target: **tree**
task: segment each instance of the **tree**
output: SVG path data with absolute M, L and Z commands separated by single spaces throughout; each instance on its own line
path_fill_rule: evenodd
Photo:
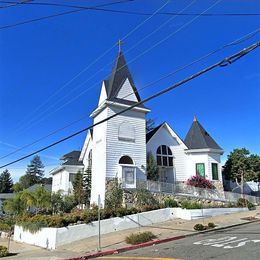
M 30 162 L 30 163 L 27 167 L 26 174 L 20 177 L 19 181 L 19 185 L 17 182 L 14 187 L 15 192 L 26 189 L 35 184 L 45 182 L 49 182 L 48 178 L 43 178 L 44 174 L 44 166 L 40 158 L 40 156 L 36 155 Z
M 11 193 L 12 191 L 13 182 L 10 174 L 8 170 L 3 171 L 0 175 L 0 193 Z
M 223 173 L 224 173 L 226 179 L 236 181 L 237 185 L 241 188 L 241 192 L 243 195 L 244 191 L 244 182 L 246 181 L 259 180 L 260 176 L 259 164 L 260 160 L 259 156 L 255 155 L 250 155 L 250 151 L 244 148 L 243 148 L 241 149 L 235 149 L 228 155 L 228 159 L 225 164 Z
M 83 177 L 83 183 L 85 191 L 85 197 L 87 206 L 91 205 L 90 204 L 91 188 L 92 174 L 91 169 L 92 168 L 88 167 Z
M 12 214 L 19 215 L 26 211 L 26 206 L 24 202 L 21 198 L 21 193 L 16 193 L 14 197 L 5 201 L 4 202 L 3 207 L 4 211 Z
M 84 205 L 86 202 L 85 197 L 86 199 L 86 193 L 83 180 L 83 175 L 81 171 L 78 171 L 76 174 L 75 178 L 73 182 L 73 190 L 74 198 L 78 206 L 79 205 L 81 207 L 83 203 Z
M 31 161 L 29 165 L 27 167 L 26 175 L 29 180 L 30 186 L 37 183 L 40 183 L 44 175 L 44 166 L 40 158 L 40 156 L 36 155 Z
M 155 181 L 158 181 L 159 177 L 159 167 L 158 167 L 156 162 L 151 152 L 148 152 L 147 155 L 147 166 L 146 170 L 147 174 L 147 179 Z
M 38 186 L 33 193 L 33 195 L 35 199 L 36 213 L 38 213 L 40 211 L 46 211 L 50 208 L 51 204 L 51 193 L 44 188 L 44 186 Z

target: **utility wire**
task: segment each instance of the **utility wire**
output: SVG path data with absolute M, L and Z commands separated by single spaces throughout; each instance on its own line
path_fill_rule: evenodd
M 99 11 L 109 12 L 123 14 L 147 16 L 151 15 L 153 13 L 147 12 L 134 11 L 120 10 L 115 9 L 99 8 L 94 8 L 94 7 L 90 10 Z M 57 3 L 36 2 L 27 2 L 29 3 L 24 3 L 22 4 L 30 5 L 51 6 L 62 7 L 71 8 L 82 9 L 86 9 L 89 7 L 76 5 Z M 260 13 L 206 13 L 208 14 L 204 14 L 201 16 L 211 17 L 216 16 L 220 17 L 225 16 L 232 16 L 236 17 L 243 16 L 260 16 Z M 179 14 L 175 12 L 159 12 L 155 15 L 165 15 L 170 16 L 174 15 L 183 16 L 195 16 L 199 14 L 197 13 L 185 13 Z M 2 3 L 13 3 L 15 2 L 7 1 L 0 1 Z
M 128 62 L 128 65 L 135 61 L 148 52 L 159 45 L 167 40 L 192 23 L 197 19 L 199 18 L 201 14 L 205 13 L 212 8 L 224 0 L 219 0 L 217 1 L 216 1 L 209 7 L 202 12 L 197 16 L 193 18 L 184 24 L 179 28 L 164 38 L 153 45 L 149 48 L 144 51 Z M 34 122 L 30 125 L 28 126 L 30 127 L 44 120 L 46 117 L 51 115 L 52 114 L 53 114 L 61 109 L 74 101 L 87 92 L 91 89 L 101 83 L 99 81 L 95 83 L 90 87 L 86 89 L 56 109 L 43 117 L 42 116 L 40 120 Z M 123 66 L 119 68 L 118 67 L 117 71 L 123 68 L 125 66 Z M 29 128 L 27 127 L 26 127 L 25 130 Z M 110 76 L 108 75 L 107 75 L 108 77 Z
M 118 1 L 110 3 L 97 5 L 98 6 L 89 7 L 85 7 L 83 10 L 82 8 L 80 9 L 72 10 L 59 13 L 49 15 L 36 18 L 19 22 L 12 24 L 1 26 L 0 29 L 1 30 L 14 27 L 21 25 L 39 21 L 52 18 L 61 16 L 65 15 L 79 12 L 89 10 L 95 10 L 95 8 L 106 6 L 109 6 L 122 3 L 131 2 L 136 0 L 124 0 L 122 1 Z
M 34 110 L 26 118 L 30 117 L 31 116 L 41 109 L 44 106 L 54 97 L 59 93 L 71 83 L 81 75 L 85 72 L 92 66 L 95 64 L 108 53 L 118 44 L 116 43 L 109 48 L 103 53 L 99 56 L 82 70 L 78 73 L 71 79 L 64 84 L 59 88 L 52 94 L 40 105 Z M 141 23 L 136 26 L 126 34 L 125 34 L 121 40 L 125 40 L 136 31 L 144 24 L 154 17 L 154 15 L 165 7 L 169 2 L 169 0 L 167 0 L 165 3 L 156 10 L 154 12 L 151 16 L 142 21 Z M 15 132 L 17 132 L 18 128 L 19 130 L 23 124 L 22 124 L 16 128 Z M 30 120 L 31 121 L 25 123 L 29 124 L 31 123 L 35 120 Z M 23 119 L 22 123 L 24 121 Z
M 46 116 L 47 115 L 44 116 L 45 113 L 49 111 L 62 101 L 67 97 L 71 95 L 71 93 L 78 89 L 82 86 L 84 85 L 97 75 L 98 73 L 102 71 L 108 66 L 112 65 L 115 61 L 111 61 L 111 62 L 107 64 L 103 67 L 97 71 L 84 81 L 72 89 L 69 90 L 65 95 L 58 99 L 44 110 L 40 112 L 40 117 L 38 113 L 37 116 L 41 118 L 40 121 L 43 121 Z M 175 16 L 168 19 L 157 28 L 150 33 L 146 36 L 144 37 L 136 43 L 129 49 L 125 52 L 125 54 L 127 53 L 136 47 L 149 37 L 158 31 L 164 26 L 176 18 L 178 16 Z M 24 129 L 27 129 L 39 122 L 39 121 L 32 119 L 27 122 L 28 126 Z M 100 81 L 98 81 L 83 91 L 85 93 L 92 89 L 99 84 L 100 84 Z M 193 1 L 180 11 L 178 12 L 180 13 L 184 11 L 196 2 L 198 0 L 193 0 Z M 51 97 L 52 97 L 59 93 L 63 88 L 63 87 L 62 87 L 47 99 L 44 103 L 44 105 L 49 101 Z M 122 40 L 125 40 L 129 34 L 122 38 Z M 86 69 L 82 71 L 82 73 L 87 69 L 90 67 L 87 67 Z M 41 115 L 41 113 L 44 117 L 43 119 Z M 69 80 L 68 84 L 72 82 L 70 81 Z M 44 106 L 43 105 L 42 103 L 40 107 Z M 109 78 L 109 75 L 105 76 Z M 68 85 L 66 83 L 64 87 Z M 122 69 L 121 67 L 117 70 Z M 164 8 L 162 6 L 160 9 Z M 153 15 L 157 14 L 155 12 Z M 20 129 L 19 127 L 16 131 Z M 157 12 L 159 11 L 158 9 Z
M 143 87 L 137 90 L 136 90 L 129 94 L 123 97 L 122 99 L 124 99 L 153 85 L 171 76 L 203 60 L 222 50 L 231 46 L 237 45 L 253 37 L 258 33 L 260 32 L 260 31 L 259 27 L 258 29 L 248 34 L 225 45 L 219 48 L 214 50 L 207 54 L 185 65 L 178 68 L 172 72 L 165 75 L 154 81 L 147 84 Z M 0 158 L 1 159 L 8 157 L 37 143 L 71 126 L 87 118 L 89 116 L 88 115 L 80 118 L 66 125 L 61 128 L 57 129 L 46 135 L 32 142 L 17 149 L 12 152 L 1 157 Z
M 12 7 L 23 4 L 29 4 L 27 3 L 31 2 L 35 0 L 25 0 L 23 1 L 16 2 L 8 1 L 0 1 L 2 3 L 6 3 L 9 5 L 0 6 L 0 9 L 5 9 L 11 7 Z
M 137 102 L 134 104 L 121 111 L 98 122 L 88 127 L 83 129 L 55 142 L 36 151 L 20 158 L 16 160 L 10 162 L 4 165 L 0 166 L 0 169 L 13 164 L 20 161 L 32 156 L 59 144 L 80 134 L 87 131 L 88 130 L 107 121 L 136 107 L 145 103 L 166 93 L 200 76 L 205 73 L 210 71 L 217 67 L 223 67 L 231 64 L 248 54 L 252 51 L 259 47 L 260 47 L 260 42 L 258 42 L 232 55 L 227 57 L 216 63 L 188 77 L 162 90 L 157 92 L 141 101 Z

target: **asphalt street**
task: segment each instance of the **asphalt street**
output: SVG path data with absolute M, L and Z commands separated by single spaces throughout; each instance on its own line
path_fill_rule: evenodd
M 260 222 L 245 225 L 198 235 L 170 242 L 143 248 L 108 257 L 104 257 L 104 259 L 144 259 L 151 259 L 155 258 L 160 259 L 183 259 L 187 260 L 214 259 L 237 260 L 243 259 L 250 260 L 260 260 Z

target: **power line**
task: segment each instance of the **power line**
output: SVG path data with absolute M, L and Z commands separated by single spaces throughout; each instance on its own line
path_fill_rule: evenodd
M 0 27 L 0 30 L 15 27 L 21 25 L 39 21 L 52 18 L 61 16 L 65 15 L 79 12 L 89 10 L 93 10 L 96 8 L 105 6 L 109 6 L 122 3 L 131 2 L 136 0 L 121 0 L 123 1 L 118 1 L 110 3 L 104 4 L 99 5 L 91 7 L 87 7 L 79 9 L 67 11 L 59 13 L 49 15 L 36 18 L 19 22 L 13 24 L 5 25 Z
M 55 142 L 36 151 L 4 165 L 0 166 L 0 169 L 18 162 L 38 153 L 48 149 L 76 136 L 92 128 L 105 122 L 138 106 L 145 103 L 166 93 L 200 76 L 205 73 L 210 71 L 217 67 L 224 67 L 233 63 L 248 54 L 252 51 L 259 47 L 260 47 L 260 42 L 258 42 L 232 55 L 227 57 L 216 63 L 178 82 L 162 90 L 157 92 L 141 101 L 137 102 L 134 104 L 125 109 L 94 124 L 88 127 L 83 129 Z
M 85 72 L 92 66 L 102 58 L 113 49 L 116 45 L 117 44 L 114 44 L 103 53 L 99 56 L 82 70 L 78 73 L 71 79 L 64 84 L 59 88 L 51 95 L 39 106 L 33 111 L 28 115 L 30 116 L 34 114 L 38 111 L 49 102 L 50 99 L 54 97 L 59 93 L 66 87 L 81 75 Z M 155 14 L 164 8 L 169 2 L 169 0 L 167 0 L 165 3 L 156 10 L 155 10 L 153 14 L 144 20 L 136 26 L 129 32 L 123 36 L 122 40 L 124 40 L 126 39 L 137 30 L 144 24 L 148 21 L 153 18 Z M 21 126 L 17 127 L 19 128 L 16 128 L 15 132 L 17 132 L 17 130 L 21 128 Z M 29 124 L 33 122 L 35 120 L 31 120 L 30 119 Z M 49 110 L 49 106 L 48 109 L 46 110 Z M 26 122 L 27 124 L 29 123 L 27 122 Z
M 212 8 L 224 0 L 216 0 L 211 6 L 207 8 L 203 11 L 197 16 L 193 18 L 184 24 L 179 28 L 173 32 L 171 33 L 166 37 L 156 43 L 149 48 L 144 51 L 128 62 L 128 64 L 129 64 L 135 61 L 148 52 L 173 36 L 193 22 L 200 17 L 201 14 L 205 13 Z M 48 116 L 58 111 L 64 107 L 71 103 L 87 92 L 91 89 L 95 87 L 96 85 L 100 84 L 99 81 L 80 93 L 62 105 L 55 110 L 46 115 L 39 120 L 37 121 L 28 126 L 30 127 L 42 121 Z M 118 70 L 122 69 L 124 66 L 118 69 Z M 47 112 L 49 109 L 50 108 L 47 108 Z M 28 129 L 28 127 L 24 128 L 27 129 Z
M 173 71 L 165 75 L 154 81 L 147 84 L 143 87 L 137 90 L 136 90 L 129 94 L 123 97 L 122 99 L 124 99 L 153 85 L 189 67 L 205 59 L 222 50 L 231 46 L 237 45 L 253 37 L 258 33 L 260 32 L 260 31 L 259 27 L 258 29 L 243 36 L 219 48 L 214 50 L 207 54 L 191 62 L 190 63 L 180 67 Z M 61 128 L 57 129 L 54 131 L 30 143 L 19 148 L 12 152 L 1 157 L 0 158 L 1 159 L 5 158 L 33 145 L 61 131 L 78 122 L 79 122 L 88 117 L 88 115 L 80 118 L 66 125 Z
M 92 7 L 91 10 L 96 11 L 100 11 L 116 13 L 123 14 L 147 16 L 151 15 L 153 13 L 147 12 L 133 11 L 121 10 L 102 8 Z M 30 5 L 49 6 L 64 7 L 69 8 L 84 9 L 88 9 L 88 7 L 84 6 L 67 4 L 57 3 L 36 2 L 30 2 L 26 3 L 26 1 L 22 4 Z M 218 16 L 216 17 L 231 16 L 235 17 L 244 16 L 260 16 L 260 13 L 210 13 L 206 14 L 201 15 L 207 17 L 211 17 Z M 183 16 L 195 16 L 199 14 L 197 13 L 185 13 L 179 14 L 175 12 L 159 12 L 155 15 L 166 15 L 170 16 L 174 15 Z M 12 3 L 14 2 L 8 1 L 0 1 L 2 3 Z
M 0 1 L 2 3 L 6 3 L 9 5 L 0 6 L 0 9 L 3 9 L 16 6 L 18 5 L 27 4 L 30 2 L 34 1 L 35 0 L 26 0 L 17 2 L 7 1 Z

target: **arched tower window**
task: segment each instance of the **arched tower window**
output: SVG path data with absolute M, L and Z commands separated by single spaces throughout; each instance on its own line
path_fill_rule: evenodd
M 134 142 L 135 140 L 135 130 L 134 126 L 127 122 L 122 122 L 124 123 L 120 124 L 118 131 L 118 139 L 120 140 Z
M 132 158 L 128 156 L 122 156 L 119 161 L 119 164 L 134 164 Z
M 162 145 L 160 146 L 159 146 L 156 153 L 157 159 L 157 164 L 158 166 L 173 167 L 173 157 L 171 149 L 167 146 L 166 145 Z

